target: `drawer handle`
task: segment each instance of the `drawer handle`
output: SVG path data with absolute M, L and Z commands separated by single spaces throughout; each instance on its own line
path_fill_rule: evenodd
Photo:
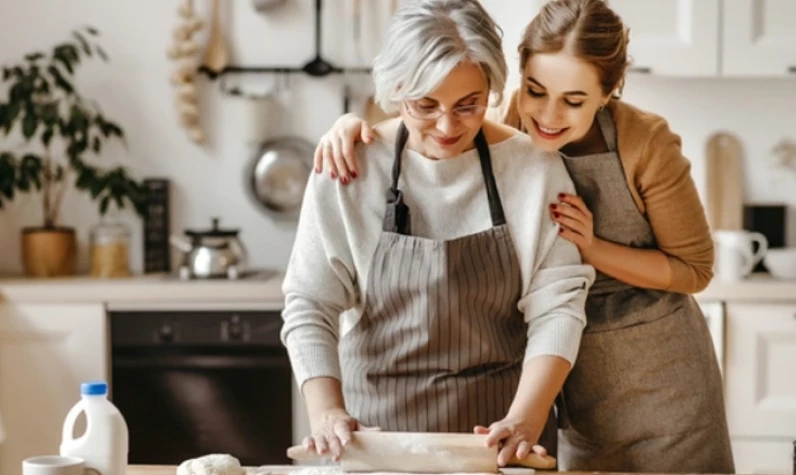
M 796 74 L 796 66 L 791 66 L 788 68 L 788 72 L 792 74 Z
M 648 74 L 652 73 L 652 71 L 650 67 L 629 67 L 629 72 L 635 73 Z M 796 67 L 793 68 L 796 70 Z

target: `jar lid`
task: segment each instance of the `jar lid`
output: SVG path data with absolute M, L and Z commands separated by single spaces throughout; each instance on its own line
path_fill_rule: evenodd
M 223 229 L 219 228 L 219 218 L 212 218 L 212 228 L 208 230 L 186 230 L 185 234 L 193 238 L 212 237 L 234 237 L 238 235 L 239 231 L 238 229 Z

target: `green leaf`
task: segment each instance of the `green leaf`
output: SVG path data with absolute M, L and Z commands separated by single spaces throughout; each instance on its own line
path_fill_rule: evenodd
M 110 201 L 110 197 L 111 196 L 107 195 L 101 199 L 99 213 L 104 216 L 106 214 Z
M 49 146 L 52 139 L 54 135 L 54 130 L 53 126 L 47 126 L 47 127 L 43 133 L 41 138 L 43 143 L 45 147 Z
M 74 92 L 74 88 L 70 82 L 66 79 L 58 68 L 54 65 L 51 65 L 48 67 L 48 71 L 51 75 L 56 85 L 61 89 L 67 94 L 71 94 Z
M 88 56 L 92 56 L 92 51 L 89 43 L 78 31 L 74 31 L 73 35 L 78 41 L 80 43 L 83 50 Z
M 96 135 L 93 139 L 93 151 L 98 154 L 100 153 L 101 147 L 102 146 L 100 138 Z
M 101 58 L 102 60 L 106 62 L 109 60 L 108 56 L 104 50 L 104 49 L 99 46 L 97 46 L 96 49 L 97 53 Z
M 15 121 L 21 109 L 18 102 L 14 102 L 9 105 L 7 112 L 5 126 L 4 124 L 6 136 L 10 132 L 13 127 Z
M 3 81 L 7 81 L 11 74 L 11 70 L 9 68 L 5 67 L 3 67 Z
M 90 26 L 86 26 L 86 31 L 90 34 L 94 36 L 98 36 L 99 34 L 99 30 L 94 27 Z
M 23 134 L 26 140 L 30 140 L 33 136 L 38 128 L 39 122 L 34 109 L 31 107 L 27 107 L 25 115 L 23 119 L 22 128 Z
M 55 51 L 53 54 L 53 61 L 60 62 L 70 75 L 74 75 L 74 71 L 71 58 L 69 52 L 61 45 L 55 49 Z
M 35 52 L 27 55 L 25 55 L 25 59 L 31 62 L 34 62 L 45 57 L 44 53 L 39 52 Z

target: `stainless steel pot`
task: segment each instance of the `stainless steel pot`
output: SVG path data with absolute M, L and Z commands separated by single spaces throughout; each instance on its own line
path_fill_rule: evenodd
M 208 230 L 185 230 L 186 238 L 175 236 L 170 236 L 170 244 L 184 252 L 184 259 L 180 271 L 180 278 L 224 278 L 237 279 L 245 270 L 247 255 L 246 250 L 238 238 L 239 230 L 235 229 L 219 229 L 219 218 L 212 218 L 212 228 Z
M 260 146 L 250 163 L 246 175 L 246 187 L 255 204 L 273 220 L 284 222 L 295 222 L 299 215 L 307 182 L 312 171 L 314 147 L 309 141 L 300 138 L 287 136 L 267 141 Z

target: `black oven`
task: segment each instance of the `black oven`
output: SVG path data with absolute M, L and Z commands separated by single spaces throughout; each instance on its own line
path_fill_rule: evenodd
M 286 450 L 293 440 L 292 425 L 292 375 L 287 353 L 278 338 L 282 320 L 277 311 L 110 311 L 112 362 L 112 401 L 120 409 L 128 424 L 130 441 L 129 464 L 177 464 L 187 459 L 212 453 L 228 453 L 240 459 L 244 465 L 287 464 Z

